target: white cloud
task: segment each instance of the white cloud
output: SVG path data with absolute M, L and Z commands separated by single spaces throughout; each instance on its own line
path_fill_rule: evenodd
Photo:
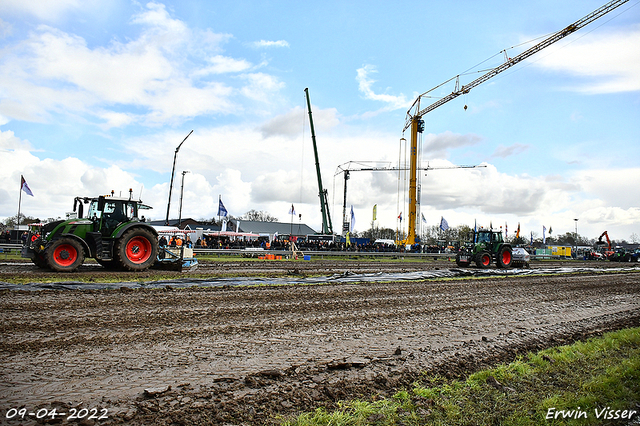
M 356 78 L 359 87 L 359 91 L 364 95 L 366 99 L 382 102 L 387 104 L 387 109 L 392 110 L 403 108 L 407 108 L 411 105 L 406 99 L 404 95 L 377 94 L 373 91 L 372 87 L 375 82 L 370 76 L 370 74 L 378 72 L 374 66 L 367 64 L 357 70 L 357 74 Z
M 3 0 L 2 5 L 5 11 L 16 13 L 24 13 L 32 15 L 43 21 L 54 21 L 71 10 L 82 9 L 87 9 L 91 7 L 95 7 L 99 2 L 98 1 L 72 0 L 58 0 L 54 1 L 44 0 L 31 0 L 27 1 L 19 0 Z
M 520 154 L 528 150 L 530 146 L 516 143 L 510 146 L 506 147 L 502 145 L 498 146 L 492 155 L 492 157 L 506 158 L 507 157 Z
M 219 55 L 217 55 L 207 59 L 207 60 L 211 65 L 200 69 L 193 73 L 197 76 L 202 76 L 210 74 L 218 74 L 242 72 L 252 67 L 251 63 L 243 59 L 236 59 Z
M 580 38 L 569 44 L 559 47 L 549 48 L 553 53 L 543 55 L 534 61 L 535 65 L 552 71 L 568 73 L 583 78 L 585 82 L 565 89 L 591 94 L 602 93 L 631 92 L 640 90 L 640 24 L 618 31 L 605 33 L 599 32 L 591 34 L 587 37 Z
M 261 41 L 254 42 L 254 46 L 260 48 L 265 47 L 269 48 L 270 47 L 289 47 L 289 43 L 288 42 L 284 40 L 273 41 L 259 40 Z
M 308 120 L 309 120 L 306 109 L 298 106 L 286 113 L 277 116 L 262 124 L 259 129 L 265 139 L 275 136 L 284 136 L 289 139 L 294 139 L 301 136 L 303 129 L 309 127 Z M 329 132 L 341 123 L 336 108 L 320 109 L 312 107 L 312 112 L 314 123 L 314 128 L 319 132 Z
M 0 39 L 4 38 L 8 36 L 12 33 L 13 29 L 12 25 L 8 23 L 1 19 L 0 20 Z
M 593 197 L 603 202 L 603 207 L 616 205 L 624 209 L 635 208 L 640 205 L 640 191 L 637 189 L 640 182 L 640 168 L 610 169 L 593 169 L 589 168 L 573 173 L 572 180 L 579 184 L 582 190 Z
M 249 73 L 241 76 L 242 80 L 246 81 L 246 85 L 241 90 L 242 94 L 248 98 L 258 101 L 268 103 L 272 101 L 274 94 L 286 86 L 283 82 L 279 81 L 277 77 L 263 73 Z
M 445 169 L 456 166 L 447 160 L 436 159 L 429 161 L 434 170 L 422 173 L 422 209 L 430 225 L 443 214 L 452 226 L 472 223 L 475 218 L 481 223 L 509 221 L 512 233 L 516 222 L 522 222 L 523 233 L 533 229 L 540 236 L 542 224 L 553 226 L 556 233 L 572 231 L 574 217 L 580 217 L 580 234 L 595 236 L 606 229 L 618 238 L 626 238 L 640 218 L 640 202 L 633 186 L 640 180 L 640 169 L 630 169 L 613 172 L 609 170 L 584 170 L 573 174 L 536 177 L 503 173 L 489 163 L 486 168 L 466 169 Z M 229 126 L 225 128 L 199 129 L 185 142 L 177 158 L 176 177 L 182 169 L 192 171 L 185 178 L 183 217 L 212 218 L 217 214 L 217 199 L 220 194 L 230 213 L 238 217 L 252 209 L 266 211 L 286 222 L 289 205 L 294 203 L 304 222 L 319 230 L 321 224 L 314 159 L 309 137 L 293 139 L 284 132 L 276 132 L 267 139 L 259 131 Z M 36 198 L 23 198 L 23 213 L 42 218 L 62 216 L 70 209 L 73 196 L 91 196 L 115 190 L 124 194 L 132 187 L 136 196 L 142 191 L 142 200 L 156 208 L 147 214 L 147 218 L 164 219 L 173 151 L 186 135 L 172 132 L 153 138 L 128 139 L 123 142 L 123 158 L 134 158 L 129 163 L 122 162 L 106 167 L 97 167 L 73 157 L 57 160 L 36 158 L 30 144 L 8 131 L 0 132 L 0 156 L 5 167 L 0 169 L 0 180 L 7 183 L 0 190 L 0 216 L 15 215 L 20 175 L 24 174 Z M 335 167 L 347 158 L 362 158 L 361 145 L 366 144 L 377 157 L 385 157 L 391 166 L 396 167 L 397 143 L 385 135 L 365 134 L 345 138 L 344 133 L 333 130 L 318 135 L 319 153 L 325 187 L 328 191 L 334 228 L 339 231 L 342 220 L 343 175 L 339 173 L 332 179 Z M 397 192 L 400 187 L 400 211 L 406 212 L 403 202 L 406 186 L 394 171 L 364 172 L 352 172 L 348 185 L 347 206 L 354 205 L 359 231 L 369 228 L 373 203 L 378 205 L 378 225 L 394 228 L 398 212 Z M 168 182 L 143 189 L 140 177 L 128 170 L 149 170 L 165 173 Z M 180 179 L 175 179 L 170 217 L 177 217 Z M 627 200 L 626 204 L 613 203 L 621 199 Z M 615 189 L 610 185 L 612 181 L 619 182 Z M 443 135 L 453 140 L 455 135 Z
M 449 150 L 471 146 L 478 144 L 483 140 L 480 136 L 473 134 L 468 134 L 464 135 L 458 134 L 448 131 L 438 134 L 428 134 L 424 136 L 423 147 L 423 154 L 426 158 L 433 159 L 443 159 L 449 157 Z
M 241 110 L 239 93 L 254 101 L 269 103 L 285 85 L 275 77 L 265 73 L 242 74 L 238 80 L 245 86 L 233 89 L 234 80 L 212 80 L 211 76 L 244 72 L 254 67 L 249 61 L 216 54 L 230 35 L 189 29 L 182 21 L 171 18 L 164 5 L 151 2 L 130 20 L 141 29 L 139 36 L 123 42 L 113 39 L 109 45 L 92 47 L 81 37 L 42 24 L 21 43 L 8 48 L 0 61 L 0 78 L 4 95 L 0 100 L 0 114 L 10 119 L 44 122 L 49 121 L 52 113 L 77 114 L 92 122 L 98 121 L 103 129 L 135 124 L 155 126 L 161 123 L 178 123 L 191 118 L 205 115 L 237 113 Z

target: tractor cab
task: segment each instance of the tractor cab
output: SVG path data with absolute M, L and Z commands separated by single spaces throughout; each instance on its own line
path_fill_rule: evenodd
M 144 209 L 151 209 L 151 207 L 132 199 L 99 196 L 90 200 L 87 218 L 93 221 L 95 226 L 95 231 L 99 232 L 104 236 L 111 236 L 120 224 L 139 221 L 139 210 Z M 85 202 L 89 202 L 88 198 Z
M 503 237 L 501 232 L 497 232 L 490 230 L 481 230 L 476 232 L 476 243 L 479 244 L 484 243 L 485 247 L 488 247 L 493 245 L 500 244 L 504 243 Z

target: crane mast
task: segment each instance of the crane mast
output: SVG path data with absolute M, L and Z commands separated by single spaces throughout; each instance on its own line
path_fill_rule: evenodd
M 315 161 L 316 170 L 319 190 L 319 194 L 323 224 L 322 225 L 322 234 L 328 235 L 333 234 L 333 230 L 327 200 L 327 192 L 323 187 L 316 142 L 315 132 L 313 122 L 310 100 L 308 91 L 308 87 L 304 89 L 306 96 L 310 125 Z
M 492 69 L 478 78 L 461 87 L 456 83 L 456 89 L 450 94 L 430 104 L 422 109 L 420 105 L 422 97 L 446 83 L 455 79 L 459 82 L 459 75 L 418 96 L 408 111 L 403 132 L 411 127 L 410 164 L 409 204 L 407 244 L 414 244 L 416 235 L 417 187 L 416 175 L 417 165 L 417 159 L 418 133 L 423 133 L 424 127 L 423 116 L 428 113 L 474 88 L 540 51 L 598 19 L 627 2 L 629 0 L 613 0 L 577 21 L 552 35 L 541 42 L 510 59 L 501 65 Z

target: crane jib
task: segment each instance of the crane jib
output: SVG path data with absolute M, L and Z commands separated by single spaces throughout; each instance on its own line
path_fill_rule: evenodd
M 472 89 L 536 53 L 554 43 L 580 29 L 627 2 L 629 0 L 613 0 L 579 20 L 554 34 L 531 48 L 508 60 L 500 66 L 494 68 L 475 80 L 446 96 L 434 102 L 423 109 L 411 115 L 411 109 L 407 113 L 407 118 L 403 131 L 410 127 L 412 120 L 420 118 L 429 112 L 437 108 L 463 94 L 467 93 Z M 419 110 L 419 97 L 412 107 L 417 106 Z

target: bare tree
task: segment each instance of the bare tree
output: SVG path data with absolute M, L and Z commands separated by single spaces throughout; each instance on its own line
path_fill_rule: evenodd
M 271 216 L 268 212 L 262 211 L 257 211 L 253 209 L 244 214 L 240 219 L 243 220 L 259 221 L 268 222 L 279 222 L 278 218 Z

